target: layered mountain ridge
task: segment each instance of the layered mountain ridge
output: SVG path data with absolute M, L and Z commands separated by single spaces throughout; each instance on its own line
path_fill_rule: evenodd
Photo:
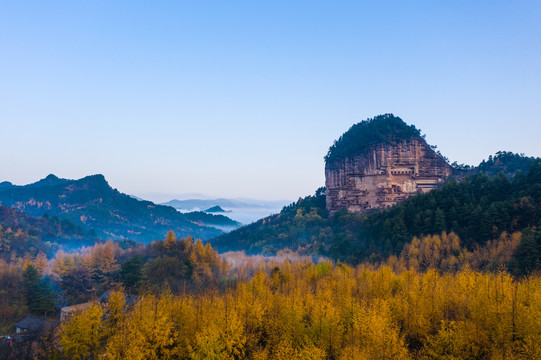
M 206 239 L 223 233 L 212 226 L 221 226 L 238 227 L 240 224 L 222 215 L 214 215 L 203 213 L 196 213 L 182 214 L 170 206 L 157 205 L 149 201 L 140 201 L 120 192 L 109 185 L 104 176 L 100 174 L 92 175 L 76 180 L 61 179 L 52 174 L 34 183 L 22 186 L 12 185 L 0 186 L 0 204 L 9 207 L 22 211 L 31 216 L 40 217 L 44 214 L 55 215 L 69 220 L 76 224 L 88 229 L 94 229 L 99 237 L 106 239 L 128 239 L 145 242 L 163 238 L 168 230 L 173 230 L 180 236 L 192 236 Z

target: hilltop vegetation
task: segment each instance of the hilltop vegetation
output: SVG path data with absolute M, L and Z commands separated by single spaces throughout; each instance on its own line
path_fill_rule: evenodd
M 494 176 L 501 173 L 511 177 L 520 172 L 527 174 L 530 168 L 535 161 L 540 158 L 528 157 L 523 154 L 517 154 L 506 151 L 499 151 L 493 156 L 489 156 L 488 160 L 484 160 L 476 167 L 470 169 L 470 173 L 476 174 L 479 173 L 483 173 L 490 176 Z
M 328 164 L 338 161 L 346 157 L 350 157 L 365 151 L 369 146 L 380 143 L 390 143 L 398 140 L 407 139 L 414 137 L 420 137 L 422 133 L 413 125 L 407 125 L 402 119 L 391 114 L 384 114 L 361 122 L 354 125 L 337 140 L 333 144 L 325 157 L 325 162 Z

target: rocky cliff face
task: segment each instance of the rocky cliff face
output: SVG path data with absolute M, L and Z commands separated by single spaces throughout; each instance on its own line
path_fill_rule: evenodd
M 417 192 L 427 192 L 442 185 L 447 178 L 452 175 L 452 168 L 446 161 L 432 150 L 422 137 L 415 136 L 408 139 L 403 139 L 371 145 L 362 153 L 342 158 L 332 162 L 327 162 L 325 170 L 327 195 L 326 200 L 327 209 L 331 215 L 342 208 L 346 208 L 351 212 L 356 212 L 387 207 L 404 200 Z

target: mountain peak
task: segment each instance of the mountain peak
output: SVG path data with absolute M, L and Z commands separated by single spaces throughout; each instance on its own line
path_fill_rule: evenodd
M 42 179 L 34 183 L 27 185 L 32 187 L 37 186 L 48 186 L 62 184 L 67 182 L 69 180 L 65 179 L 62 179 L 53 174 L 49 174 L 49 175 Z
M 87 184 L 92 187 L 95 188 L 108 189 L 112 189 L 103 174 L 95 174 L 94 175 L 90 175 L 75 181 L 78 183 Z
M 105 175 L 99 174 L 93 174 L 95 175 L 90 175 L 83 178 L 81 179 L 87 179 L 95 181 L 103 182 L 107 182 L 104 176 Z
M 0 182 L 0 189 L 12 187 L 14 186 L 11 182 L 7 181 L 2 181 L 4 182 Z

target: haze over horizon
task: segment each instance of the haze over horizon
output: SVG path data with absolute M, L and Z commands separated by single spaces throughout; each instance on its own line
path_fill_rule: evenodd
M 210 197 L 280 200 L 308 195 L 324 184 L 324 156 L 332 143 L 354 123 L 388 112 L 421 129 L 449 160 L 474 165 L 501 149 L 541 157 L 541 101 L 541 3 L 534 1 L 491 1 L 442 3 L 412 2 L 365 2 L 281 1 L 269 3 L 219 2 L 91 2 L 2 2 L 0 6 L 0 43 L 4 52 L 0 59 L 0 115 L 2 142 L 0 181 L 6 180 L 20 185 L 37 181 L 52 173 L 62 178 L 75 179 L 100 172 L 118 191 L 144 197 L 150 194 L 205 194 Z

